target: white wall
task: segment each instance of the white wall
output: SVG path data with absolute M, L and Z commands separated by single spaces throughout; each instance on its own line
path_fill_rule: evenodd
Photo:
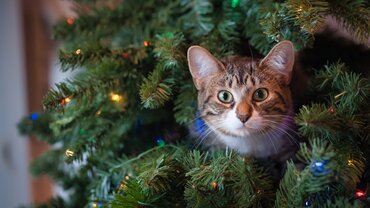
M 26 205 L 30 203 L 29 175 L 28 172 L 28 155 L 27 139 L 19 136 L 16 125 L 25 114 L 27 105 L 26 100 L 26 88 L 24 67 L 23 41 L 21 23 L 20 0 L 0 0 L 0 198 L 1 208 L 13 208 L 23 204 Z

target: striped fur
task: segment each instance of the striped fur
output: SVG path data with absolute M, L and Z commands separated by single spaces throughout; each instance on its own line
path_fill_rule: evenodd
M 289 86 L 293 58 L 288 56 L 290 51 L 285 52 L 288 46 L 281 44 L 280 49 L 277 45 L 264 60 L 252 60 L 251 58 L 234 56 L 224 58 L 218 61 L 207 51 L 202 48 L 190 48 L 188 52 L 189 67 L 198 91 L 198 108 L 201 119 L 203 119 L 207 128 L 200 139 L 200 143 L 212 146 L 219 146 L 228 147 L 236 150 L 242 154 L 254 156 L 260 158 L 274 157 L 277 160 L 286 160 L 295 149 L 296 143 L 293 127 L 292 101 Z M 233 95 L 233 101 L 229 103 L 222 103 L 218 97 L 218 93 L 225 89 Z M 255 100 L 253 96 L 256 90 L 261 88 L 266 89 L 268 93 L 267 98 L 262 101 Z M 195 58 L 192 50 L 197 50 Z M 202 63 L 206 59 L 206 64 Z M 209 62 L 212 66 L 208 66 Z

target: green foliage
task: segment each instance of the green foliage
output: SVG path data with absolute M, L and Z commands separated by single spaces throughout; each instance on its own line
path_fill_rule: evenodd
M 343 207 L 355 206 L 346 199 L 344 198 L 338 199 L 330 197 L 335 196 L 344 196 L 353 193 L 358 182 L 364 170 L 364 165 L 362 161 L 358 161 L 351 159 L 350 163 L 345 159 L 341 157 L 341 152 L 336 150 L 333 145 L 332 145 L 327 142 L 316 139 L 311 141 L 311 146 L 309 149 L 306 144 L 301 144 L 297 157 L 307 166 L 302 170 L 297 169 L 292 161 L 288 161 L 286 173 L 280 184 L 279 190 L 277 191 L 275 205 L 277 207 L 298 207 L 303 206 L 303 202 L 308 201 L 315 207 L 326 203 L 326 207 L 335 207 L 336 205 L 343 204 Z M 335 188 L 342 185 L 348 190 L 342 190 Z M 331 191 L 331 196 L 326 193 Z M 313 194 L 316 194 L 315 198 L 312 198 Z M 347 174 L 353 174 L 352 176 L 348 176 Z
M 297 170 L 293 162 L 288 162 L 286 172 L 280 184 L 279 189 L 276 194 L 276 200 L 275 207 L 298 207 L 302 206 L 304 201 L 308 199 L 309 195 L 315 193 L 325 190 L 328 186 L 335 170 L 335 165 L 333 161 L 335 154 L 332 147 L 325 142 L 321 142 L 318 140 L 313 140 L 312 146 L 312 150 L 309 150 L 305 144 L 301 145 L 301 148 L 298 154 L 299 158 L 307 165 L 302 171 Z M 316 170 L 312 167 L 318 162 L 324 165 L 324 171 Z M 322 204 L 322 202 L 317 202 L 318 204 Z
M 189 82 L 183 84 L 180 89 L 179 95 L 175 101 L 175 109 L 174 107 L 175 112 L 174 117 L 175 115 L 176 121 L 180 124 L 191 124 L 192 121 L 194 121 L 196 113 L 196 98 L 197 93 L 193 84 L 191 81 L 187 81 Z
M 273 193 L 272 192 L 271 179 L 265 170 L 259 167 L 253 159 L 249 158 L 244 158 L 232 152 L 218 152 L 210 154 L 200 152 L 196 150 L 192 151 L 185 151 L 177 147 L 170 151 L 168 151 L 171 146 L 166 146 L 159 148 L 155 148 L 147 151 L 138 158 L 130 161 L 130 165 L 135 166 L 141 164 L 136 170 L 133 177 L 137 178 L 138 183 L 136 188 L 127 186 L 124 180 L 124 191 L 121 193 L 118 191 L 113 204 L 120 200 L 123 204 L 125 200 L 120 198 L 126 196 L 127 193 L 136 192 L 131 195 L 137 195 L 141 193 L 145 193 L 149 196 L 158 196 L 157 200 L 151 204 L 157 207 L 164 207 L 167 203 L 172 201 L 180 205 L 186 202 L 187 206 L 192 207 L 221 207 L 230 206 L 261 207 L 271 205 Z M 124 162 L 125 166 L 129 163 Z
M 356 203 L 351 203 L 349 199 L 338 197 L 332 201 L 328 200 L 326 204 L 322 207 L 327 208 L 355 208 L 362 207 L 362 205 L 357 201 L 354 202 Z
M 366 44 L 370 35 L 370 25 L 369 21 L 370 15 L 370 9 L 369 11 L 370 6 L 369 2 L 365 0 L 345 0 L 343 1 L 329 1 L 331 5 L 330 12 L 353 36 L 357 37 L 357 39 Z
M 170 100 L 171 96 L 173 95 L 171 88 L 175 81 L 170 77 L 168 75 L 165 70 L 163 65 L 158 64 L 148 78 L 145 78 L 141 86 L 140 95 L 142 102 L 143 107 L 152 109 L 162 107 L 166 101 Z
M 186 50 L 190 45 L 200 45 L 208 49 L 218 58 L 228 55 L 245 53 L 248 45 L 265 55 L 276 42 L 286 39 L 291 40 L 297 49 L 307 48 L 313 43 L 315 32 L 321 29 L 327 15 L 334 16 L 353 35 L 361 41 L 367 40 L 369 36 L 369 4 L 364 0 L 348 1 L 321 1 L 296 0 L 280 1 L 244 0 L 236 1 L 206 0 L 142 1 L 126 0 L 122 1 L 78 0 L 83 6 L 76 10 L 79 16 L 71 23 L 63 21 L 55 26 L 54 37 L 64 43 L 59 53 L 61 71 L 75 70 L 79 72 L 76 76 L 58 84 L 48 92 L 43 101 L 45 112 L 39 115 L 38 119 L 24 118 L 19 125 L 20 133 L 34 135 L 54 146 L 32 164 L 31 172 L 36 175 L 47 174 L 70 193 L 67 201 L 57 197 L 42 206 L 71 207 L 109 206 L 114 207 L 273 207 L 301 207 L 306 199 L 315 206 L 338 207 L 360 206 L 359 200 L 353 200 L 353 193 L 368 165 L 370 136 L 370 81 L 360 74 L 353 72 L 340 62 L 329 64 L 317 70 L 313 79 L 314 92 L 310 98 L 312 104 L 301 107 L 295 119 L 300 134 L 310 142 L 310 147 L 302 144 L 298 157 L 307 167 L 299 167 L 289 160 L 286 172 L 281 182 L 274 181 L 269 167 L 262 162 L 227 151 L 218 152 L 194 150 L 191 146 L 180 140 L 187 136 L 184 126 L 192 125 L 196 116 L 196 91 L 187 67 Z M 324 162 L 327 171 L 316 174 L 311 168 L 315 162 Z M 170 145 L 156 146 L 156 140 Z
M 155 199 L 151 199 L 148 194 L 143 190 L 142 190 L 138 181 L 134 179 L 130 179 L 122 183 L 123 190 L 119 193 L 121 194 L 116 194 L 114 199 L 110 203 L 110 207 L 113 208 L 125 207 L 130 208 L 137 208 L 145 206 L 148 207 L 152 207 L 152 201 L 156 200 Z

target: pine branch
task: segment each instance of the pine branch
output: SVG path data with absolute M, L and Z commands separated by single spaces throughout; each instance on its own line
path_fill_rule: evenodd
M 182 83 L 182 86 L 180 87 L 180 91 L 175 101 L 175 108 L 174 106 L 175 113 L 174 115 L 177 123 L 182 124 L 191 124 L 192 121 L 194 121 L 196 112 L 196 102 L 195 102 L 197 93 L 191 81 L 186 82 L 188 83 Z
M 55 119 L 53 114 L 51 113 L 34 113 L 31 115 L 23 118 L 18 124 L 18 128 L 19 132 L 23 135 L 32 135 L 43 141 L 47 141 L 47 142 L 52 144 L 58 141 L 56 139 L 55 141 L 55 136 L 49 127 L 49 124 Z
M 184 36 L 181 34 L 174 34 L 169 32 L 161 35 L 158 35 L 155 44 L 154 52 L 156 57 L 162 62 L 163 62 L 163 67 L 167 69 L 177 70 L 181 68 L 186 68 L 187 65 L 186 60 L 186 54 L 184 53 L 185 49 L 184 41 Z
M 186 168 L 189 169 L 186 174 L 189 179 L 185 191 L 185 197 L 188 203 L 192 204 L 196 207 L 200 207 L 206 205 L 212 205 L 212 207 L 225 207 L 226 204 L 236 206 L 250 207 L 271 206 L 272 188 L 272 184 L 271 179 L 264 170 L 258 167 L 252 159 L 241 157 L 232 152 L 221 153 L 213 155 L 212 156 L 210 161 L 207 160 L 207 155 L 201 155 L 198 151 L 194 151 L 185 158 Z M 231 199 L 225 198 L 228 194 L 234 195 Z M 213 201 L 216 196 L 218 197 L 219 201 Z
M 301 30 L 306 32 L 312 34 L 320 28 L 324 22 L 325 14 L 329 13 L 329 3 L 324 1 L 316 0 L 312 1 L 304 0 L 288 0 L 285 6 L 287 10 L 289 17 L 285 18 L 289 21 L 294 21 L 294 24 L 299 26 Z
M 326 203 L 323 207 L 326 208 L 359 208 L 364 206 L 358 201 L 360 200 L 355 200 L 353 204 L 352 199 L 350 199 L 342 197 L 336 197 L 334 200 L 328 199 Z
M 329 1 L 330 5 L 330 12 L 342 25 L 348 31 L 356 38 L 365 44 L 367 44 L 370 36 L 370 6 L 366 0 L 346 0 L 342 1 Z
M 310 106 L 303 106 L 300 110 L 296 118 L 296 123 L 300 126 L 299 131 L 306 137 L 311 139 L 315 138 L 319 138 L 328 139 L 332 141 L 338 138 L 338 133 L 336 130 L 342 129 L 343 127 L 342 119 L 337 116 L 333 113 L 331 113 L 329 108 L 324 105 L 320 104 L 313 104 Z
M 299 172 L 292 161 L 287 162 L 287 169 L 276 194 L 275 207 L 298 207 L 302 206 L 304 201 L 308 199 L 310 194 L 317 193 L 327 188 L 332 179 L 335 169 L 335 163 L 333 160 L 335 156 L 335 153 L 331 145 L 325 142 L 318 140 L 312 140 L 312 150 L 308 149 L 305 144 L 301 144 L 298 156 L 305 164 L 309 164 L 301 171 Z M 319 205 L 321 202 L 315 202 Z
M 143 171 L 139 174 L 138 178 L 140 183 L 145 187 L 150 189 L 157 193 L 161 193 L 168 192 L 174 187 L 179 187 L 179 183 L 183 182 L 184 178 L 182 165 L 175 159 L 168 155 L 163 154 L 157 159 L 148 163 L 144 164 L 142 168 Z
M 149 197 L 149 193 L 142 189 L 139 182 L 135 179 L 131 179 L 123 182 L 121 186 L 121 191 L 120 193 L 115 195 L 114 199 L 110 202 L 110 207 L 115 208 L 127 207 L 128 208 L 135 208 L 144 206 L 147 207 L 154 207 L 153 203 L 157 199 Z
M 315 77 L 315 84 L 319 90 L 323 91 L 326 87 L 331 88 L 335 87 L 335 83 L 338 83 L 338 81 L 343 74 L 347 72 L 347 67 L 343 64 L 345 63 L 338 62 L 337 63 L 330 65 L 326 65 L 321 69 L 316 72 Z
M 345 109 L 348 113 L 352 114 L 363 106 L 370 97 L 370 80 L 363 78 L 358 74 L 353 73 L 346 73 L 342 76 L 340 78 L 336 83 L 336 87 L 340 93 L 340 98 L 336 100 L 340 105 L 340 109 Z
M 92 97 L 98 94 L 98 92 L 107 91 L 116 87 L 119 83 L 118 78 L 116 77 L 110 77 L 97 79 L 96 75 L 88 73 L 79 76 L 72 80 L 68 79 L 64 82 L 57 84 L 55 89 L 51 89 L 46 95 L 43 100 L 43 104 L 45 109 L 50 110 L 56 110 L 61 108 L 68 103 L 74 101 L 71 99 L 76 99 L 83 96 Z
M 265 17 L 266 11 L 271 11 L 273 8 L 273 2 L 269 0 L 270 1 L 247 1 L 245 0 L 240 2 L 240 6 L 244 12 L 245 18 L 243 25 L 243 35 L 249 39 L 249 43 L 263 54 L 267 54 L 274 44 L 274 40 L 270 38 L 264 34 L 264 30 L 262 26 L 260 21 Z
M 166 101 L 170 100 L 171 96 L 173 95 L 172 88 L 174 84 L 174 80 L 165 69 L 162 63 L 158 63 L 152 72 L 149 74 L 148 78 L 144 79 L 140 87 L 140 96 L 142 103 L 143 107 L 146 108 L 153 109 L 161 107 L 165 104 Z
M 122 66 L 125 61 L 130 61 L 127 63 L 137 64 L 143 60 L 148 56 L 146 47 L 134 48 L 133 47 L 122 49 L 124 48 L 119 48 L 113 49 L 99 45 L 91 46 L 92 45 L 85 47 L 81 46 L 73 52 L 67 52 L 63 50 L 59 50 L 59 60 L 61 64 L 61 71 L 66 72 L 64 71 L 73 70 L 80 67 L 89 66 L 94 66 L 98 64 L 103 64 L 107 62 L 113 62 L 117 65 L 121 65 Z
M 181 1 L 181 5 L 185 14 L 181 19 L 183 26 L 183 30 L 187 32 L 190 36 L 196 37 L 200 37 L 208 34 L 215 26 L 212 20 L 211 15 L 213 11 L 213 4 L 208 0 L 201 0 L 203 1 L 195 0 L 184 0 L 186 1 Z

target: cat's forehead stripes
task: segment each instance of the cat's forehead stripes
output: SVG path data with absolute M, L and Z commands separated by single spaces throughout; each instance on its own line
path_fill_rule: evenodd
M 257 63 L 253 61 L 249 58 L 232 57 L 228 57 L 228 58 L 222 60 L 223 65 L 224 63 L 225 68 L 225 72 L 226 74 L 223 81 L 224 81 L 229 88 L 235 87 L 233 86 L 235 85 L 241 86 L 244 85 L 253 85 L 260 84 L 264 78 L 264 77 L 259 75 L 257 71 Z

